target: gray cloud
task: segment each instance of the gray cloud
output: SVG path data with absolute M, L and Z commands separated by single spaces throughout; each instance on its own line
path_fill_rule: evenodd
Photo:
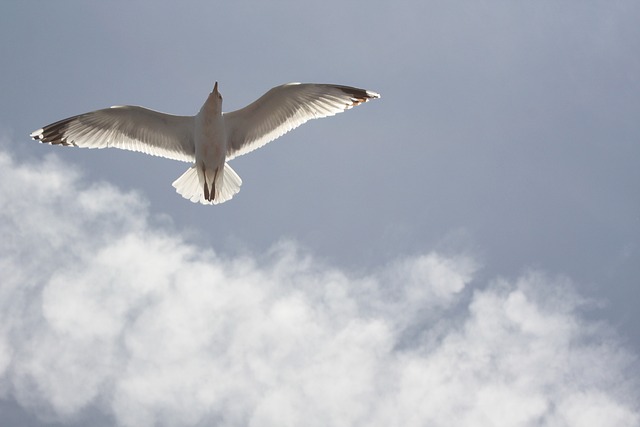
M 125 193 L 106 183 L 84 183 L 82 173 L 51 155 L 41 163 L 19 163 L 0 150 L 0 231 L 0 397 L 17 401 L 29 413 L 72 425 L 82 411 L 93 407 L 123 426 L 200 425 L 211 420 L 223 425 L 521 426 L 627 426 L 640 424 L 640 387 L 628 375 L 637 364 L 637 356 L 624 349 L 608 327 L 583 314 L 593 304 L 580 297 L 569 279 L 549 277 L 535 270 L 512 280 L 496 279 L 485 285 L 474 283 L 480 266 L 473 258 L 429 252 L 400 260 L 370 272 L 356 273 L 324 264 L 291 241 L 282 241 L 265 254 L 226 255 L 187 240 L 168 225 L 158 225 L 138 193 Z

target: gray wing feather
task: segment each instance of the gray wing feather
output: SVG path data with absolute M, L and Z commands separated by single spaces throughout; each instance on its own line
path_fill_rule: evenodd
M 90 148 L 99 148 L 114 147 L 182 161 L 195 162 L 194 127 L 194 117 L 188 116 L 178 116 L 162 113 L 136 106 L 117 106 L 71 117 L 46 126 L 30 134 L 32 138 L 41 142 L 56 145 L 69 145 Z
M 374 98 L 380 98 L 378 93 L 352 87 L 327 84 L 310 84 L 290 83 L 275 87 L 270 90 L 260 98 L 245 108 L 224 114 L 224 121 L 228 139 L 227 160 L 245 154 L 258 148 L 312 119 L 325 117 L 334 115 Z

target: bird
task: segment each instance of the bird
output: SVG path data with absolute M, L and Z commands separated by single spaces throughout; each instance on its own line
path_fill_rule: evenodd
M 139 106 L 115 106 L 81 114 L 52 123 L 31 133 L 30 137 L 39 142 L 54 145 L 94 148 L 113 147 L 193 163 L 172 185 L 181 196 L 193 202 L 207 205 L 224 203 L 239 192 L 242 181 L 236 172 L 229 166 L 228 161 L 261 147 L 310 120 L 331 116 L 373 99 L 380 98 L 380 94 L 369 90 L 334 84 L 300 83 L 288 83 L 274 87 L 252 103 L 243 108 L 227 113 L 222 112 L 222 98 L 216 81 L 213 88 L 196 116 L 183 116 L 167 114 Z

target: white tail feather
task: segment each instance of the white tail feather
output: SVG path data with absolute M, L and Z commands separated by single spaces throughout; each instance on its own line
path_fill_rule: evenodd
M 230 200 L 235 194 L 239 192 L 242 181 L 235 171 L 227 164 L 225 163 L 222 176 L 221 174 L 215 183 L 215 199 L 211 201 L 206 200 L 204 196 L 204 183 L 199 176 L 194 165 L 186 171 L 177 179 L 172 184 L 176 191 L 185 198 L 195 203 L 210 204 L 218 204 Z
M 222 203 L 233 198 L 234 195 L 239 192 L 242 184 L 242 181 L 238 174 L 225 162 L 223 173 L 222 180 L 218 179 L 216 183 L 215 182 L 216 191 L 214 203 Z

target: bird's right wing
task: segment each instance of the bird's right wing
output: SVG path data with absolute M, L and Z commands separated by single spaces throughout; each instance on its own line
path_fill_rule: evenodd
M 82 114 L 59 121 L 32 132 L 30 136 L 35 140 L 55 145 L 68 145 L 91 148 L 99 148 L 114 147 L 182 161 L 195 162 L 194 123 L 194 117 L 188 116 L 178 116 L 162 113 L 136 106 L 117 106 Z
M 228 113 L 223 114 L 229 144 L 227 148 L 227 160 L 254 150 L 277 138 L 311 119 L 332 116 L 374 98 L 379 98 L 379 94 L 366 90 L 352 87 L 328 84 L 310 84 L 290 83 L 273 88 L 253 103 L 242 109 Z

